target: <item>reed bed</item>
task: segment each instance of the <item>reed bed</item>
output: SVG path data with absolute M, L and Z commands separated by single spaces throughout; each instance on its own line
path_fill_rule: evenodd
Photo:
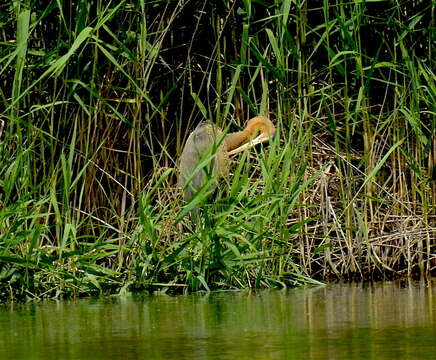
M 107 1 L 28 1 L 0 4 L 0 300 L 55 298 L 106 293 L 122 294 L 140 289 L 180 292 L 202 290 L 295 286 L 335 279 L 368 279 L 404 276 L 430 276 L 436 271 L 436 175 L 435 4 L 428 1 L 229 1 Z M 259 114 L 269 115 L 278 126 L 278 135 L 268 144 L 233 158 L 232 172 L 212 194 L 206 187 L 185 205 L 177 184 L 177 159 L 190 132 L 201 121 L 208 120 L 226 129 L 240 129 L 248 118 Z M 188 217 L 194 207 L 201 209 L 199 218 Z

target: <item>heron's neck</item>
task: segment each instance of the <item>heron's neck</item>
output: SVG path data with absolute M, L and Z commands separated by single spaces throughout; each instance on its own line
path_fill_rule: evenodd
M 230 133 L 228 133 L 225 137 L 225 141 L 227 149 L 227 151 L 230 151 L 237 148 L 238 147 L 242 144 L 249 140 L 249 136 L 248 132 L 244 130 L 245 131 L 241 131 Z

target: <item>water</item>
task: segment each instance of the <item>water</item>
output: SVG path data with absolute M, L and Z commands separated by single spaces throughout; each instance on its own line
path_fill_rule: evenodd
M 410 359 L 436 359 L 436 284 L 387 282 L 373 284 L 337 284 L 324 287 L 279 291 L 243 292 L 169 297 L 165 296 L 121 297 L 54 302 L 0 307 L 0 359 L 180 359 Z

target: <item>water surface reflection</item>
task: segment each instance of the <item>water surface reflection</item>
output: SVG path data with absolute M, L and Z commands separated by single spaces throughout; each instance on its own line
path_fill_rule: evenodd
M 41 303 L 0 308 L 0 359 L 229 359 L 394 359 L 435 358 L 436 344 L 436 287 L 425 283 L 409 283 L 389 282 L 373 284 L 337 284 L 324 287 L 277 291 L 218 293 L 209 295 L 124 297 Z

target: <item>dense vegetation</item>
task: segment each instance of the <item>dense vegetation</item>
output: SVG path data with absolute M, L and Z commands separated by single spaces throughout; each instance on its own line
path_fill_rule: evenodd
M 192 0 L 118 1 L 87 0 L 65 1 L 24 0 L 0 4 L 0 136 L 0 299 L 59 297 L 143 289 L 197 290 L 202 289 L 289 286 L 330 278 L 367 278 L 431 273 L 435 271 L 436 142 L 435 137 L 436 90 L 435 79 L 435 3 L 427 0 L 343 1 Z M 232 131 L 241 128 L 249 117 L 265 113 L 277 124 L 278 134 L 271 143 L 234 157 L 232 173 L 212 195 L 206 187 L 189 203 L 184 205 L 177 184 L 177 159 L 190 132 L 201 121 L 208 120 Z M 200 205 L 201 221 L 192 222 L 186 213 Z

